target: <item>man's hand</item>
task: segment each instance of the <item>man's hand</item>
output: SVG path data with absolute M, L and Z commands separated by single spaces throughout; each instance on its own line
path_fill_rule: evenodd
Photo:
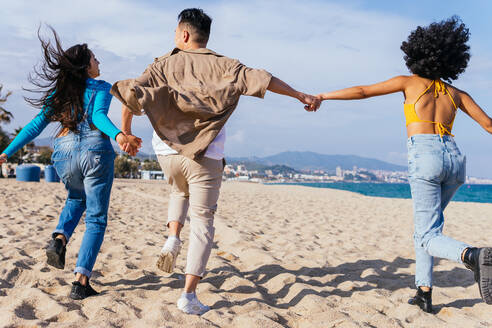
M 133 135 L 126 135 L 126 136 L 128 139 L 128 143 L 127 143 L 124 151 L 125 151 L 130 154 L 130 152 L 135 153 L 131 156 L 135 156 L 138 151 L 141 147 L 142 141 L 141 139 Z
M 8 158 L 6 154 L 4 153 L 3 152 L 0 156 L 0 165 L 1 165 L 6 162 Z
M 318 98 L 314 96 L 299 92 L 297 99 L 307 106 L 304 107 L 306 111 L 315 112 L 318 110 L 321 104 L 321 100 Z
M 138 150 L 141 146 L 142 140 L 139 138 L 135 136 L 131 135 L 127 135 L 122 132 L 117 135 L 116 140 L 121 150 L 127 153 L 132 156 L 135 156 L 138 152 Z

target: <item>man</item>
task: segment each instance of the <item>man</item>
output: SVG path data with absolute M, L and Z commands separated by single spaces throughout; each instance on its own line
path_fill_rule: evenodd
M 211 19 L 200 9 L 186 9 L 179 14 L 175 37 L 176 48 L 171 52 L 155 60 L 139 78 L 115 83 L 111 92 L 123 102 L 122 115 L 122 130 L 130 135 L 133 114 L 140 115 L 143 108 L 154 128 L 153 146 L 168 182 L 172 187 L 168 211 L 169 235 L 156 265 L 165 272 L 172 272 L 182 244 L 179 237 L 190 207 L 190 239 L 185 272 L 186 276 L 184 291 L 177 303 L 178 308 L 189 314 L 202 314 L 210 309 L 198 301 L 195 292 L 198 282 L 205 273 L 205 268 L 211 251 L 214 234 L 213 221 L 222 180 L 225 134 L 224 125 L 236 107 L 241 95 L 248 95 L 263 98 L 267 90 L 296 98 L 303 103 L 307 111 L 315 111 L 319 106 L 319 99 L 295 90 L 266 71 L 248 68 L 237 61 L 218 54 L 206 48 L 210 33 Z

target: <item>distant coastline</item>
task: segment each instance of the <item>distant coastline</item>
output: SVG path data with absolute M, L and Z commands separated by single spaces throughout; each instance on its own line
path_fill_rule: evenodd
M 337 183 L 341 182 L 358 183 L 392 183 L 396 184 L 408 183 L 408 174 L 406 166 L 398 165 L 371 158 L 362 157 L 354 155 L 329 155 L 310 152 L 288 151 L 265 157 L 249 157 L 237 158 L 231 157 L 225 158 L 228 164 L 225 168 L 224 175 L 227 180 L 233 180 L 244 181 L 249 180 L 262 183 Z M 469 176 L 465 182 L 469 184 L 492 184 L 492 179 L 473 177 Z

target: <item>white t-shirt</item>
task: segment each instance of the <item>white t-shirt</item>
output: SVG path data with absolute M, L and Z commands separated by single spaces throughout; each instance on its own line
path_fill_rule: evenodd
M 226 137 L 226 130 L 224 126 L 216 137 L 208 147 L 204 157 L 213 159 L 220 160 L 224 158 L 224 148 Z M 168 155 L 177 154 L 177 152 L 161 140 L 154 130 L 152 141 L 152 146 L 156 155 Z

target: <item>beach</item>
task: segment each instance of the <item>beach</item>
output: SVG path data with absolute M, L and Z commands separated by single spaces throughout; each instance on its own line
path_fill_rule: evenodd
M 482 302 L 472 273 L 462 265 L 445 260 L 435 260 L 433 299 L 436 314 L 428 314 L 406 302 L 415 293 L 412 206 L 411 200 L 369 197 L 346 191 L 283 185 L 265 185 L 241 182 L 226 182 L 222 186 L 215 223 L 216 230 L 214 247 L 207 267 L 208 271 L 197 289 L 199 300 L 213 308 L 201 317 L 182 314 L 175 306 L 184 284 L 183 272 L 188 244 L 189 225 L 185 226 L 182 235 L 184 246 L 178 259 L 176 273 L 166 274 L 157 269 L 155 263 L 166 237 L 167 206 L 170 189 L 164 181 L 114 180 L 106 237 L 94 269 L 91 285 L 102 294 L 79 301 L 68 298 L 78 251 L 85 227 L 81 221 L 68 245 L 65 269 L 59 270 L 46 265 L 45 249 L 66 197 L 66 191 L 61 183 L 26 183 L 0 178 L 0 327 L 318 327 L 492 327 L 492 307 Z M 445 234 L 477 246 L 491 246 L 490 223 L 492 204 L 451 202 L 446 211 Z

